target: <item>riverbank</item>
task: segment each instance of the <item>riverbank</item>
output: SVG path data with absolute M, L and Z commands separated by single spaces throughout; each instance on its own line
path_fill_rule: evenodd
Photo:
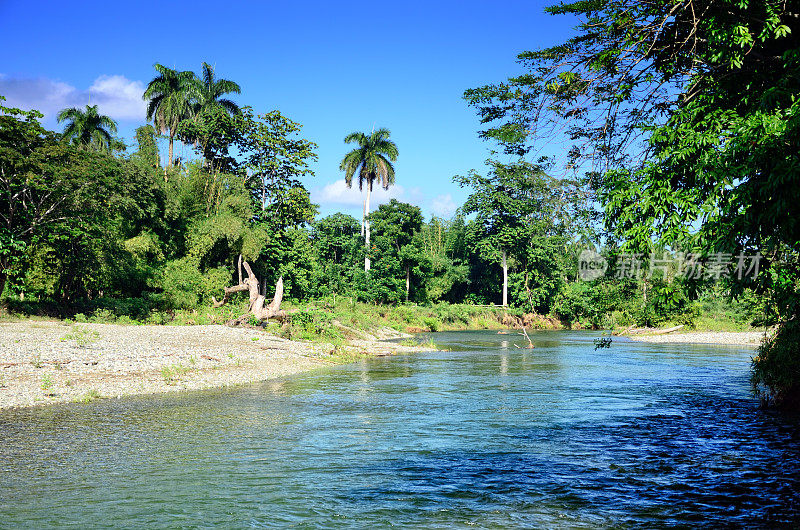
M 646 334 L 624 335 L 631 340 L 640 342 L 659 343 L 679 343 L 702 344 L 737 345 L 756 347 L 759 345 L 764 337 L 764 331 L 730 332 L 716 332 L 698 331 L 696 332 L 686 332 L 682 333 L 676 332 L 664 334 Z
M 254 328 L 235 328 L 219 325 L 180 326 L 99 324 L 93 323 L 73 324 L 60 321 L 25 321 L 0 324 L 0 409 L 116 397 L 228 386 L 274 379 L 365 356 L 418 351 L 424 347 L 383 342 L 377 339 L 400 337 L 391 330 L 381 329 L 379 333 L 336 345 L 320 342 L 287 340 Z

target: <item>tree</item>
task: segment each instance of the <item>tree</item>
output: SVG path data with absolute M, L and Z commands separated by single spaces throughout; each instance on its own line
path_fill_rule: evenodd
M 377 211 L 369 216 L 368 221 L 374 224 L 375 236 L 374 245 L 378 250 L 379 262 L 390 258 L 398 263 L 405 276 L 405 300 L 408 301 L 410 288 L 411 270 L 416 261 L 414 252 L 410 252 L 406 249 L 411 243 L 416 233 L 421 229 L 423 221 L 422 213 L 419 207 L 392 199 L 388 204 L 380 205 Z
M 485 177 L 472 170 L 468 176 L 453 177 L 458 184 L 474 189 L 462 208 L 464 215 L 475 214 L 475 218 L 468 226 L 468 236 L 484 259 L 499 260 L 503 271 L 502 302 L 504 306 L 509 304 L 509 260 L 513 259 L 520 274 L 518 302 L 521 297 L 532 311 L 543 306 L 542 300 L 554 296 L 561 267 L 556 261 L 570 239 L 575 238 L 581 231 L 577 228 L 584 214 L 580 199 L 583 195 L 580 182 L 567 179 L 559 180 L 548 175 L 541 166 L 522 161 L 506 164 L 489 160 L 490 171 Z M 533 292 L 544 282 L 548 283 L 547 294 Z
M 533 203 L 529 202 L 525 192 L 527 173 L 538 169 L 522 162 L 518 164 L 506 165 L 493 161 L 489 161 L 491 169 L 488 176 L 484 177 L 472 170 L 467 176 L 455 176 L 454 180 L 462 186 L 471 187 L 474 191 L 467 199 L 462 208 L 464 215 L 477 214 L 470 226 L 470 237 L 483 256 L 489 259 L 499 260 L 503 271 L 502 292 L 502 306 L 508 306 L 508 254 L 518 249 L 528 236 L 525 220 L 532 210 Z
M 168 162 L 167 167 L 171 167 L 173 163 L 173 143 L 181 122 L 193 116 L 193 98 L 198 93 L 195 73 L 188 71 L 177 71 L 156 63 L 154 67 L 159 75 L 152 79 L 143 93 L 143 99 L 148 102 L 146 112 L 147 120 L 152 120 L 159 133 L 169 133 Z
M 352 132 L 344 138 L 345 143 L 355 143 L 359 146 L 346 154 L 340 165 L 340 170 L 345 171 L 345 180 L 348 187 L 352 186 L 353 176 L 358 173 L 359 190 L 362 191 L 365 182 L 367 186 L 364 208 L 363 224 L 367 254 L 365 258 L 365 271 L 369 271 L 370 267 L 369 249 L 370 245 L 369 203 L 374 181 L 379 180 L 385 190 L 395 182 L 395 171 L 392 162 L 396 161 L 398 154 L 397 145 L 389 139 L 390 133 L 388 129 L 382 128 L 372 132 L 369 136 L 361 132 Z
M 213 108 L 223 108 L 229 115 L 233 116 L 239 113 L 240 109 L 237 104 L 230 100 L 223 97 L 227 94 L 241 94 L 241 87 L 235 82 L 225 79 L 216 79 L 213 67 L 204 61 L 202 64 L 202 75 L 196 81 L 195 109 L 194 116 L 201 116 L 204 111 Z
M 59 123 L 66 121 L 63 136 L 64 140 L 69 141 L 73 144 L 86 149 L 90 149 L 110 151 L 113 144 L 113 135 L 117 132 L 117 123 L 108 116 L 99 114 L 97 105 L 91 106 L 87 105 L 85 111 L 74 107 L 61 110 L 56 116 Z
M 194 76 L 191 82 L 191 119 L 182 122 L 179 128 L 179 134 L 186 142 L 195 144 L 210 166 L 225 165 L 231 163 L 227 154 L 228 147 L 236 141 L 238 129 L 241 125 L 234 119 L 242 112 L 237 104 L 223 96 L 230 93 L 241 94 L 241 88 L 237 83 L 224 79 L 216 79 L 213 67 L 203 61 L 201 76 Z
M 412 243 L 404 248 L 404 254 L 411 255 L 411 259 L 414 263 L 413 275 L 417 280 L 414 299 L 419 302 L 436 302 L 443 299 L 453 303 L 463 302 L 468 285 L 468 276 L 470 271 L 467 246 L 465 240 L 466 228 L 462 216 L 458 215 L 449 221 L 434 217 L 417 232 Z
M 317 261 L 320 266 L 319 291 L 320 295 L 352 293 L 353 288 L 353 273 L 357 268 L 362 249 L 359 234 L 359 222 L 348 214 L 336 213 L 315 221 L 312 226 L 311 237 Z
M 276 110 L 255 117 L 251 108 L 244 107 L 237 118 L 237 126 L 240 132 L 237 142 L 237 148 L 244 158 L 243 167 L 248 176 L 248 184 L 252 191 L 255 200 L 259 202 L 262 210 L 266 210 L 268 204 L 282 201 L 288 190 L 302 185 L 298 179 L 314 173 L 309 166 L 309 162 L 316 159 L 316 144 L 300 137 L 301 125 L 284 116 Z
M 42 117 L 41 113 L 0 106 L 0 293 L 9 279 L 19 280 L 29 264 L 24 258 L 26 252 L 39 240 L 69 231 L 111 222 L 121 210 L 119 202 L 129 200 L 122 192 L 124 173 L 119 161 L 105 153 L 93 151 L 59 142 L 58 136 L 44 129 L 37 120 Z
M 549 13 L 583 16 L 576 37 L 554 47 L 520 54 L 527 72 L 506 82 L 467 91 L 467 100 L 478 108 L 483 121 L 492 124 L 482 135 L 500 141 L 510 153 L 540 149 L 548 136 L 571 141 L 568 164 L 593 163 L 595 186 L 606 212 L 606 223 L 625 251 L 642 251 L 654 242 L 665 247 L 710 255 L 763 256 L 759 275 L 732 275 L 734 295 L 750 288 L 771 295 L 771 309 L 760 322 L 781 326 L 775 339 L 767 342 L 754 362 L 754 386 L 765 399 L 800 406 L 800 329 L 795 325 L 800 307 L 800 219 L 796 197 L 800 190 L 800 68 L 800 11 L 796 2 L 711 0 L 571 2 L 548 8 Z M 739 264 L 733 259 L 730 272 Z
M 131 159 L 142 165 L 144 168 L 151 169 L 160 167 L 159 153 L 155 138 L 156 131 L 150 124 L 138 127 L 135 131 L 135 136 L 138 148 L 136 152 L 132 154 Z

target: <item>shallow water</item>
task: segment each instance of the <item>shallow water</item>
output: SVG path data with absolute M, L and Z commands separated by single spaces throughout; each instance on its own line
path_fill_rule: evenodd
M 729 347 L 646 344 L 616 340 L 610 349 L 594 350 L 592 332 L 542 332 L 533 336 L 536 349 L 521 349 L 523 337 L 485 332 L 435 333 L 436 343 L 449 345 L 451 351 L 382 358 L 310 372 L 283 380 L 232 389 L 124 399 L 0 412 L 0 527 L 106 526 L 211 527 L 370 527 L 396 525 L 410 527 L 512 527 L 797 526 L 800 522 L 800 423 L 797 418 L 759 410 L 747 384 L 751 350 Z

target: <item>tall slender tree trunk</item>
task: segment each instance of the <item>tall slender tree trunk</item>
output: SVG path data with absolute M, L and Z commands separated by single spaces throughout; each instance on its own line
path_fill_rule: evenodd
M 502 299 L 502 305 L 507 307 L 508 303 L 508 276 L 507 255 L 505 250 L 502 250 L 502 256 L 501 254 L 503 274 Z
M 362 216 L 361 233 L 361 237 L 365 237 L 365 223 L 367 212 L 367 198 L 365 198 L 364 204 L 362 210 Z
M 371 263 L 369 257 L 370 245 L 370 224 L 368 219 L 369 213 L 369 204 L 372 188 L 372 180 L 369 180 L 365 202 L 364 228 L 365 236 L 365 247 L 366 251 L 365 258 L 365 272 L 369 272 Z
M 2 299 L 2 295 L 7 279 L 7 274 L 2 272 L 0 272 L 0 302 Z
M 408 264 L 406 267 L 406 272 L 405 297 L 405 301 L 408 302 L 409 300 L 410 274 L 410 267 Z
M 168 161 L 167 168 L 171 167 L 173 163 L 173 145 L 174 137 L 171 133 L 169 137 L 168 154 Z M 167 172 L 165 169 L 165 182 L 167 179 Z

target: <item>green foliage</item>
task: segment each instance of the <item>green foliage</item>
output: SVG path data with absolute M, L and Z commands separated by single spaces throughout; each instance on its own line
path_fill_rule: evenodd
M 519 54 L 526 72 L 508 81 L 467 91 L 465 97 L 488 126 L 481 135 L 500 143 L 506 152 L 517 154 L 544 150 L 550 140 L 563 141 L 568 145 L 567 168 L 594 168 L 588 175 L 604 209 L 607 228 L 623 250 L 647 253 L 655 246 L 696 253 L 765 256 L 761 275 L 736 276 L 730 291 L 735 296 L 750 289 L 769 298 L 762 324 L 781 324 L 797 320 L 800 301 L 797 266 L 800 249 L 800 224 L 795 197 L 800 187 L 800 99 L 800 59 L 796 36 L 800 30 L 795 4 L 773 0 L 754 2 L 731 0 L 707 3 L 623 0 L 604 2 L 575 1 L 548 7 L 549 13 L 576 16 L 581 20 L 575 37 L 552 47 Z M 654 283 L 639 319 L 652 324 L 688 306 L 681 286 Z M 789 355 L 791 341 L 779 341 L 763 355 Z M 781 392 L 764 370 L 754 371 L 768 388 Z
M 294 312 L 288 315 L 286 323 L 282 331 L 287 338 L 314 339 L 318 339 L 338 342 L 342 337 L 342 331 L 333 323 L 334 319 L 334 314 L 328 311 L 316 309 L 307 309 Z
M 224 267 L 209 269 L 205 272 L 200 271 L 195 260 L 189 257 L 168 262 L 165 267 L 161 284 L 162 289 L 169 307 L 177 309 L 193 309 L 202 303 L 209 304 L 211 297 L 222 292 L 224 287 L 230 285 L 231 279 L 231 272 Z
M 78 325 L 74 325 L 69 332 L 62 337 L 60 341 L 72 341 L 78 348 L 83 348 L 99 340 L 100 336 L 98 332 L 85 326 Z
M 64 140 L 82 148 L 104 151 L 110 151 L 114 146 L 112 134 L 117 132 L 116 122 L 107 116 L 98 114 L 98 105 L 91 106 L 87 105 L 85 111 L 78 108 L 69 108 L 61 110 L 56 117 L 58 122 L 67 121 L 62 135 Z
M 168 132 L 169 140 L 168 167 L 173 165 L 173 143 L 181 123 L 191 117 L 193 112 L 192 98 L 196 90 L 196 77 L 192 72 L 186 71 L 179 72 L 157 63 L 153 66 L 159 74 L 150 81 L 142 96 L 147 102 L 146 116 L 148 120 L 152 120 L 159 133 Z
M 51 393 L 51 389 L 55 383 L 52 374 L 46 373 L 41 376 L 41 382 L 40 386 L 49 396 Z
M 191 371 L 192 368 L 184 366 L 180 363 L 176 363 L 171 365 L 162 367 L 160 372 L 165 383 L 171 385 L 175 384 L 179 381 L 181 376 Z
M 156 169 L 160 167 L 159 153 L 155 137 L 156 132 L 153 126 L 148 124 L 137 128 L 135 132 L 135 137 L 137 142 L 138 148 L 131 156 L 131 161 L 149 170 Z
M 315 272 L 316 295 L 325 297 L 330 295 L 349 296 L 354 294 L 353 278 L 363 260 L 363 247 L 359 233 L 359 222 L 354 218 L 345 214 L 338 213 L 320 219 L 313 224 L 310 236 L 314 254 L 314 259 L 318 265 Z
M 245 107 L 237 118 L 238 137 L 236 146 L 245 159 L 243 166 L 248 176 L 247 182 L 254 199 L 262 211 L 260 218 L 273 223 L 280 229 L 296 227 L 312 221 L 316 212 L 311 210 L 310 201 L 298 191 L 303 190 L 299 178 L 313 174 L 308 163 L 316 159 L 316 144 L 299 137 L 302 126 L 286 117 L 276 110 L 256 116 L 251 108 Z
M 81 397 L 76 399 L 76 402 L 81 403 L 87 404 L 97 400 L 101 398 L 101 395 L 99 391 L 95 389 L 90 389 Z
M 375 180 L 379 181 L 385 190 L 395 182 L 395 172 L 392 162 L 396 161 L 399 152 L 395 143 L 389 139 L 390 131 L 385 128 L 380 128 L 369 135 L 359 132 L 352 132 L 344 138 L 345 143 L 356 143 L 358 147 L 347 153 L 340 164 L 340 170 L 345 171 L 345 180 L 348 187 L 352 185 L 353 176 L 358 173 L 359 191 L 366 184 L 371 191 Z
M 463 214 L 474 214 L 474 219 L 466 226 L 466 240 L 468 245 L 476 250 L 481 260 L 498 263 L 506 255 L 512 272 L 509 285 L 511 289 L 509 302 L 532 311 L 546 311 L 563 282 L 570 260 L 569 243 L 578 234 L 587 234 L 586 221 L 591 215 L 585 199 L 585 182 L 565 179 L 561 180 L 550 177 L 541 166 L 522 161 L 506 164 L 489 160 L 490 171 L 485 177 L 472 170 L 468 176 L 454 176 L 456 182 L 473 190 L 462 208 Z
M 372 229 L 371 249 L 367 250 L 372 262 L 370 273 L 362 279 L 367 285 L 373 301 L 384 303 L 397 302 L 404 299 L 408 302 L 409 294 L 405 289 L 406 278 L 411 282 L 411 269 L 419 262 L 419 257 L 410 246 L 416 233 L 420 230 L 423 220 L 421 211 L 418 207 L 392 199 L 388 204 L 380 205 L 378 209 L 367 217 Z
M 432 332 L 436 332 L 440 330 L 440 324 L 437 320 L 433 318 L 427 317 L 428 318 L 423 318 L 423 321 L 428 330 Z
M 756 392 L 766 404 L 775 404 L 795 409 L 800 405 L 800 357 L 797 353 L 800 348 L 800 327 L 796 321 L 790 321 L 779 326 L 776 332 L 771 336 L 760 346 L 757 357 L 753 358 L 751 379 Z

